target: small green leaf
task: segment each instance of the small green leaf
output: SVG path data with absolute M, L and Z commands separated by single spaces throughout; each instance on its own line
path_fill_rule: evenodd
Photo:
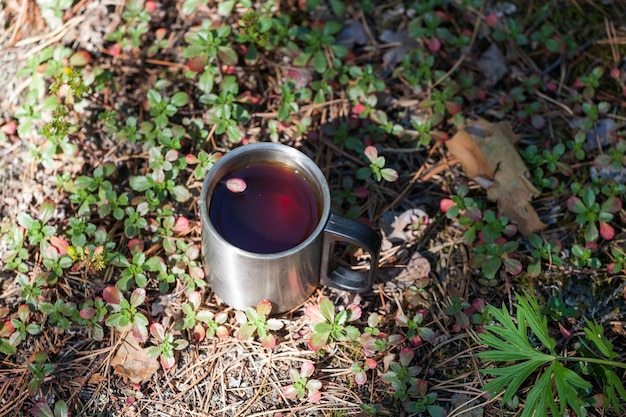
M 326 58 L 323 52 L 324 51 L 317 51 L 313 56 L 313 65 L 315 69 L 318 73 L 322 73 L 326 70 L 327 66 L 327 63 Z
M 42 223 L 45 223 L 49 221 L 52 216 L 54 212 L 55 206 L 54 202 L 47 200 L 42 204 L 41 209 L 41 219 Z
M 169 191 L 172 196 L 175 200 L 179 202 L 183 202 L 187 201 L 190 197 L 191 195 L 187 187 L 183 185 L 179 185 L 172 187 Z
M 21 212 L 17 214 L 17 216 L 18 224 L 28 230 L 32 230 L 38 222 L 35 221 L 28 213 L 24 212 Z
M 320 311 L 325 318 L 330 322 L 334 322 L 335 312 L 335 307 L 333 303 L 329 300 L 328 299 L 324 299 L 319 303 L 319 307 Z
M 136 191 L 141 192 L 145 191 L 152 188 L 154 184 L 153 180 L 148 176 L 132 176 L 129 181 L 131 188 Z
M 188 102 L 188 97 L 187 93 L 183 92 L 179 92 L 173 95 L 171 99 L 171 104 L 172 104 L 177 107 L 181 107 L 187 104 Z

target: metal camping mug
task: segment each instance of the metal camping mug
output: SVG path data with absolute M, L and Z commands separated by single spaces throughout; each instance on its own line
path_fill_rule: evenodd
M 302 152 L 286 145 L 265 142 L 245 145 L 227 153 L 211 168 L 203 183 L 200 201 L 200 209 L 202 228 L 202 256 L 208 283 L 218 297 L 233 308 L 242 309 L 256 305 L 263 300 L 269 300 L 273 305 L 272 313 L 286 312 L 302 304 L 320 284 L 358 293 L 370 290 L 377 272 L 381 238 L 375 231 L 362 223 L 331 213 L 330 207 L 331 203 L 329 186 L 320 168 Z M 254 253 L 235 246 L 224 238 L 212 222 L 209 213 L 213 192 L 220 181 L 235 170 L 258 163 L 283 164 L 303 177 L 310 186 L 317 200 L 320 214 L 318 223 L 305 240 L 289 249 L 274 253 Z M 329 263 L 334 242 L 354 244 L 366 250 L 371 256 L 369 271 L 365 273 L 340 266 L 329 273 Z

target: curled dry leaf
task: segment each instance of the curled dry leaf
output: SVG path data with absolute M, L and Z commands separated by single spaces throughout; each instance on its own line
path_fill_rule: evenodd
M 148 348 L 142 348 L 137 340 L 131 332 L 127 332 L 116 353 L 111 361 L 111 365 L 114 369 L 114 373 L 128 379 L 134 383 L 143 383 L 149 381 L 159 368 L 159 363 L 156 359 L 152 358 L 147 355 Z
M 531 198 L 540 194 L 527 178 L 528 170 L 514 145 L 518 137 L 507 123 L 491 123 L 481 119 L 467 125 L 445 143 L 451 153 L 459 160 L 467 175 L 472 179 L 481 178 L 486 178 L 492 181 L 487 189 L 487 197 L 493 201 L 497 201 L 499 211 L 505 215 L 518 226 L 520 232 L 525 236 L 539 231 L 546 227 L 530 203 Z

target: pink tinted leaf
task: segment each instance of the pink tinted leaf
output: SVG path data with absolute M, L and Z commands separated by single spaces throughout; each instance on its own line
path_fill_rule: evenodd
M 108 286 L 110 287 L 106 287 L 103 291 L 103 299 L 107 302 L 114 305 L 119 305 L 122 298 L 122 294 L 120 290 L 116 287 L 112 286 Z
M 414 356 L 414 350 L 408 347 L 406 347 L 401 350 L 399 354 L 400 362 L 401 363 L 403 367 L 408 367 Z
M 162 342 L 165 338 L 165 334 L 163 326 L 159 323 L 155 322 L 150 327 L 150 334 L 156 339 L 160 342 Z
M 389 182 L 393 182 L 397 180 L 399 176 L 398 172 L 394 169 L 390 168 L 383 168 L 381 171 L 382 178 Z
M 185 157 L 185 160 L 187 164 L 192 165 L 197 164 L 199 161 L 197 157 L 195 155 L 191 154 L 187 154 Z
M 307 318 L 313 323 L 319 323 L 324 322 L 326 321 L 320 310 L 319 306 L 317 305 L 311 305 L 306 308 L 304 313 Z
M 321 400 L 321 392 L 319 391 L 310 391 L 309 394 L 308 401 L 313 404 L 316 404 L 320 402 Z
M 403 313 L 401 312 L 396 315 L 395 320 L 397 324 L 403 327 L 406 327 L 408 324 L 408 317 Z
M 391 346 L 395 346 L 401 344 L 405 339 L 406 338 L 402 335 L 400 334 L 393 334 L 388 337 L 388 344 Z
M 480 298 L 475 298 L 472 302 L 472 307 L 477 311 L 481 313 L 485 310 L 485 303 L 484 299 Z
M 50 236 L 50 244 L 56 248 L 60 256 L 61 255 L 62 256 L 67 254 L 67 247 L 69 246 L 69 242 L 66 240 L 62 238 L 56 236 L 52 236 L 51 238 Z
M 179 216 L 176 220 L 176 221 L 173 227 L 172 226 L 172 231 L 178 233 L 183 233 L 185 232 L 190 228 L 189 221 L 187 218 L 183 216 Z
M 365 155 L 371 163 L 374 163 L 378 158 L 378 152 L 375 146 L 370 145 L 365 148 L 364 153 Z
M 75 53 L 70 57 L 68 62 L 72 66 L 77 67 L 81 67 L 87 65 L 91 60 L 91 56 L 89 52 L 84 50 L 82 50 Z
M 452 207 L 456 205 L 452 199 L 446 198 L 444 198 L 440 200 L 439 206 L 442 212 L 445 213 Z
M 353 321 L 357 320 L 361 317 L 362 313 L 362 310 L 360 306 L 355 304 L 350 304 L 347 308 L 347 309 L 350 313 L 350 315 L 348 321 Z
M 214 321 L 219 324 L 221 324 L 225 323 L 228 318 L 228 314 L 224 312 L 221 312 L 216 315 L 215 316 Z
M 53 246 L 52 245 L 48 245 L 45 249 L 44 254 L 45 258 L 53 259 L 57 259 L 59 256 L 58 250 Z
M 239 193 L 243 192 L 247 188 L 247 184 L 246 183 L 243 179 L 239 178 L 231 178 L 226 181 L 226 186 L 228 190 L 234 193 Z
M 132 293 L 130 299 L 130 304 L 135 307 L 139 306 L 139 305 L 143 304 L 144 301 L 146 296 L 146 292 L 145 289 L 141 288 L 136 288 Z
M 206 330 L 202 324 L 203 323 L 196 323 L 196 324 L 193 329 L 192 334 L 193 337 L 196 342 L 201 342 L 206 336 Z
M 170 149 L 164 156 L 164 159 L 170 162 L 176 161 L 178 158 L 178 151 L 174 149 Z
M 292 385 L 287 387 L 286 386 L 283 390 L 283 393 L 286 399 L 294 399 L 298 397 L 298 390 Z
M 162 353 L 160 362 L 162 366 L 164 369 L 168 369 L 172 368 L 175 364 L 175 359 L 172 353 L 168 353 L 170 354 L 163 354 Z
M 92 307 L 83 307 L 85 308 L 81 309 L 79 314 L 82 319 L 87 320 L 88 320 L 95 316 L 96 312 L 96 309 Z
M 355 373 L 355 381 L 357 385 L 362 385 L 366 383 L 367 381 L 367 375 L 365 371 L 360 371 Z
M 147 341 L 148 337 L 148 331 L 145 326 L 141 325 L 134 325 L 132 329 L 132 333 L 135 338 L 139 343 L 143 343 Z
M 261 338 L 261 343 L 263 347 L 270 349 L 274 348 L 276 345 L 276 339 L 273 334 L 269 334 Z
M 622 203 L 620 199 L 615 197 L 611 197 L 605 201 L 602 205 L 602 211 L 606 211 L 612 213 L 616 213 L 620 211 L 622 207 Z
M 201 303 L 201 299 L 202 297 L 200 292 L 198 291 L 194 291 L 190 293 L 188 297 L 189 301 L 192 305 L 194 310 L 198 309 Z
M 216 336 L 221 339 L 227 338 L 229 336 L 229 332 L 227 328 L 223 326 L 218 326 L 216 330 Z
M 567 201 L 567 207 L 569 211 L 579 214 L 585 213 L 587 210 L 587 208 L 580 198 L 579 198 L 575 196 L 571 196 Z
M 473 206 L 470 206 L 466 208 L 466 215 L 469 219 L 473 221 L 477 221 L 482 219 L 482 214 L 481 210 L 477 207 Z
M 253 325 L 249 323 L 245 323 L 240 327 L 236 333 L 236 336 L 237 340 L 242 341 L 246 341 L 250 339 L 254 333 L 256 329 L 257 328 Z
M 0 326 L 0 337 L 5 338 L 9 336 L 15 331 L 15 327 L 14 326 L 9 319 Z
M 315 367 L 313 363 L 307 361 L 302 364 L 300 374 L 301 377 L 306 378 L 310 377 L 313 373 L 315 369 Z
M 370 369 L 375 369 L 377 366 L 377 362 L 375 359 L 371 358 L 367 358 L 364 362 L 364 366 Z
M 191 278 L 196 279 L 200 279 L 204 278 L 204 271 L 202 267 L 196 266 L 192 266 L 194 267 L 189 267 L 189 274 Z
M 238 322 L 236 323 L 243 324 L 247 322 L 247 320 L 246 313 L 243 311 L 239 310 L 235 312 L 235 320 Z
M 355 197 L 364 199 L 368 197 L 369 193 L 369 188 L 368 190 L 367 186 L 363 186 L 356 188 L 353 192 L 353 193 Z
M 127 245 L 130 251 L 133 255 L 137 253 L 143 252 L 145 243 L 142 239 L 134 238 L 129 241 Z
M 614 229 L 609 223 L 605 222 L 599 222 L 600 228 L 600 235 L 606 240 L 611 240 L 613 239 L 615 235 L 615 231 Z
M 272 307 L 272 303 L 268 300 L 263 300 L 258 303 L 258 304 L 256 308 L 256 312 L 261 315 L 267 316 L 271 313 Z

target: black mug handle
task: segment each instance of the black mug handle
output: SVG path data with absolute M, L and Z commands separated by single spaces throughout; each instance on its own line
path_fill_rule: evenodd
M 377 272 L 381 243 L 381 238 L 377 232 L 360 222 L 335 214 L 331 214 L 325 228 L 322 252 L 320 284 L 326 285 L 356 293 L 360 293 L 368 291 L 372 288 Z M 329 273 L 329 264 L 334 242 L 342 242 L 354 244 L 366 250 L 371 256 L 369 272 L 365 273 L 340 266 Z

